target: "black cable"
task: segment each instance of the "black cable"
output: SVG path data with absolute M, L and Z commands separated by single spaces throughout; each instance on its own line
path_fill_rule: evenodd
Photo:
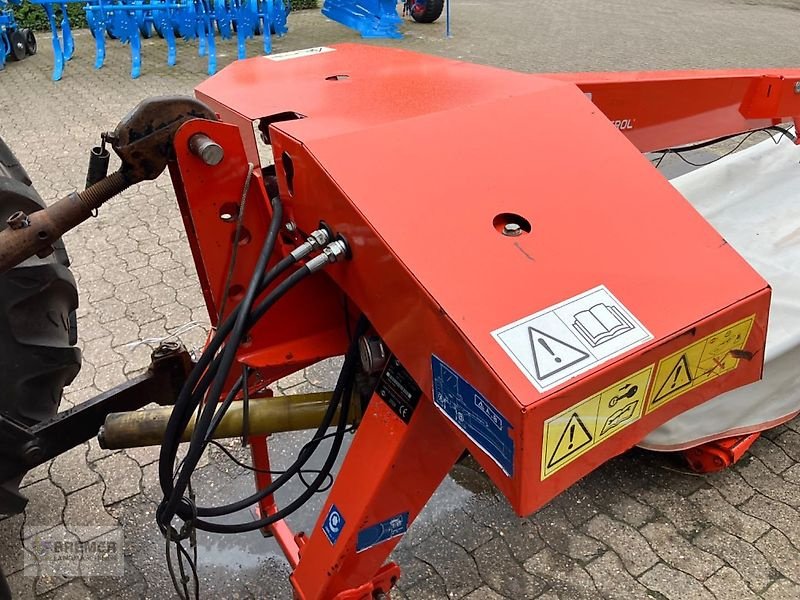
M 347 427 L 352 392 L 358 360 L 358 338 L 366 332 L 368 321 L 362 316 L 357 324 L 353 342 L 348 349 L 329 409 L 334 414 L 340 400 L 342 405 L 334 439 L 325 462 L 316 477 L 300 495 L 288 505 L 269 516 L 250 522 L 231 524 L 218 523 L 197 518 L 193 523 L 197 528 L 216 533 L 238 533 L 259 530 L 290 515 L 306 503 L 311 496 L 319 491 L 332 469 L 340 450 Z M 270 495 L 290 478 L 289 473 L 300 469 L 318 447 L 322 437 L 319 433 L 302 449 L 293 465 L 270 486 L 259 491 L 247 498 L 223 507 L 207 509 L 180 504 L 177 513 L 182 518 L 188 518 L 193 507 L 193 515 L 220 516 L 241 510 Z
M 286 470 L 261 469 L 237 459 L 232 452 L 217 440 L 210 440 L 209 443 L 225 454 L 228 459 L 235 464 L 240 467 L 251 472 L 267 474 L 274 476 L 283 474 Z M 306 482 L 304 476 L 308 474 L 318 474 L 321 469 L 301 469 L 297 474 L 299 478 L 306 488 L 311 484 Z M 333 475 L 328 473 L 326 485 L 319 489 L 318 493 L 326 492 L 332 486 L 333 480 Z M 323 441 L 334 436 L 336 432 L 325 434 L 318 440 Z M 313 438 L 300 449 L 302 453 L 311 441 L 316 441 L 317 438 Z M 355 426 L 350 426 L 345 433 L 351 433 L 355 431 Z
M 221 516 L 239 511 L 252 505 L 275 492 L 300 470 L 317 449 L 325 432 L 329 427 L 342 400 L 349 402 L 349 397 L 344 396 L 351 384 L 350 380 L 355 376 L 355 364 L 358 357 L 358 347 L 357 342 L 352 342 L 349 348 L 330 402 L 320 424 L 310 442 L 303 447 L 294 463 L 288 467 L 285 473 L 281 475 L 268 486 L 241 500 L 227 505 L 212 508 L 198 507 L 197 511 L 199 516 Z M 340 414 L 344 410 L 340 408 Z
M 724 158 L 734 153 L 751 137 L 755 134 L 760 132 L 764 132 L 768 134 L 776 144 L 780 143 L 768 132 L 773 131 L 778 133 L 794 142 L 796 141 L 796 136 L 786 129 L 778 126 L 771 126 L 764 128 L 755 130 L 745 133 L 732 134 L 692 145 L 654 151 L 654 154 L 662 153 L 654 165 L 657 169 L 667 154 L 674 154 L 682 161 L 692 166 L 699 167 L 706 166 Z M 744 135 L 744 136 L 734 148 L 724 154 L 706 162 L 700 163 L 696 163 L 691 161 L 682 155 L 683 153 L 701 149 L 738 137 Z
M 174 482 L 170 476 L 170 487 L 165 491 L 162 483 L 162 489 L 165 497 L 159 509 L 158 519 L 165 526 L 175 514 L 180 514 L 184 518 L 188 517 L 185 509 L 179 512 L 178 508 L 183 492 L 188 484 L 189 477 L 197 463 L 206 445 L 205 433 L 209 430 L 209 424 L 197 421 L 192 439 L 195 444 L 195 452 L 190 461 L 191 443 L 189 451 L 184 459 L 185 462 L 178 477 Z M 272 290 L 258 305 L 252 316 L 261 316 L 290 289 L 301 280 L 311 273 L 305 265 L 295 271 Z M 225 406 L 229 406 L 241 388 L 242 378 L 240 377 L 228 393 L 225 399 Z M 178 438 L 168 438 L 165 434 L 165 441 L 162 447 L 162 457 L 168 440 L 172 441 L 171 446 L 175 446 L 175 451 L 168 453 L 174 456 L 177 452 Z M 247 329 L 256 322 L 259 318 L 252 318 L 246 321 Z M 217 405 L 209 396 L 207 404 Z M 197 513 L 204 515 L 204 510 L 199 508 Z M 194 406 L 189 406 L 189 415 Z M 212 411 L 211 418 L 215 415 Z
M 217 381 L 221 380 L 220 389 L 227 374 L 219 372 L 225 364 L 217 363 L 214 369 L 207 369 L 224 341 L 230 336 L 229 343 L 234 353 L 238 346 L 238 341 L 234 342 L 235 329 L 240 329 L 254 299 L 260 293 L 286 269 L 296 261 L 291 253 L 266 273 L 266 267 L 275 247 L 282 220 L 282 205 L 277 195 L 272 201 L 273 213 L 266 239 L 258 260 L 256 269 L 244 299 L 220 326 L 187 379 L 177 399 L 166 429 L 159 460 L 159 479 L 165 497 L 171 500 L 166 508 L 167 514 L 173 514 L 174 498 L 182 496 L 183 490 L 178 494 L 174 494 L 175 483 L 172 472 L 180 438 L 188 423 L 194 410 L 201 402 L 207 388 Z M 203 384 L 198 388 L 197 383 Z
M 203 396 L 216 374 L 218 363 L 213 362 L 217 352 L 234 326 L 236 314 L 236 308 L 217 329 L 217 330 L 187 379 L 177 399 L 166 429 L 159 460 L 159 478 L 163 493 L 167 495 L 172 488 L 173 476 L 172 471 L 179 443 L 167 443 L 171 440 L 179 439 L 188 424 L 192 414 L 202 401 Z M 262 292 L 296 261 L 293 256 L 289 255 L 280 261 L 261 278 L 260 287 Z

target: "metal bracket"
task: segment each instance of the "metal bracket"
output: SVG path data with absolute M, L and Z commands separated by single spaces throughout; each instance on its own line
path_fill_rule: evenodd
M 152 402 L 164 405 L 174 402 L 193 364 L 188 352 L 181 344 L 173 342 L 160 345 L 151 355 L 151 365 L 146 373 L 33 426 L 28 426 L 0 414 L 0 439 L 5 440 L 0 452 L 0 483 L 20 478 L 29 470 L 95 437 L 109 413 L 136 410 Z M 0 514 L 18 512 L 24 508 L 26 500 L 5 486 L 0 492 Z

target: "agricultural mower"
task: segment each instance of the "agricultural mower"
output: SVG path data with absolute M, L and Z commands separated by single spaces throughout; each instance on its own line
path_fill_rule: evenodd
M 791 418 L 798 410 L 758 398 L 751 385 L 745 400 L 731 401 L 731 391 L 761 379 L 771 287 L 642 155 L 654 151 L 678 153 L 759 129 L 795 139 L 787 124 L 800 115 L 800 70 L 702 71 L 529 75 L 385 48 L 340 45 L 236 62 L 197 87 L 196 98 L 157 98 L 142 103 L 92 150 L 86 188 L 45 208 L 8 149 L 0 147 L 2 216 L 8 226 L 0 233 L 3 375 L 0 510 L 9 513 L 25 507 L 17 486 L 25 471 L 98 434 L 103 448 L 161 445 L 159 471 L 163 498 L 154 523 L 185 560 L 196 529 L 223 534 L 258 530 L 275 537 L 289 562 L 295 598 L 306 600 L 386 599 L 402 573 L 387 557 L 452 467 L 466 452 L 472 455 L 519 515 L 528 515 L 611 458 L 688 417 L 697 427 L 690 439 L 658 438 L 661 448 L 690 450 L 696 467 L 707 471 L 733 464 L 758 432 Z M 79 370 L 73 314 L 78 301 L 61 237 L 124 189 L 157 176 L 169 169 L 214 331 L 196 362 L 176 344 L 158 347 L 149 372 L 66 412 L 56 413 L 62 389 Z M 223 436 L 249 439 L 257 489 L 251 496 L 211 507 L 191 476 L 208 445 Z M 270 384 L 304 367 L 340 354 L 345 359 L 334 391 L 312 395 L 272 396 Z M 347 431 L 356 432 L 312 532 L 292 533 L 284 520 L 327 483 Z M 291 467 L 271 473 L 267 435 L 296 428 L 315 431 Z M 274 493 L 303 470 L 326 438 L 324 463 L 295 500 L 279 506 Z M 421 145 L 437 168 L 410 179 L 397 169 L 397 156 L 419 155 Z M 599 153 L 575 161 L 575 141 Z M 109 147 L 121 165 L 108 175 Z M 728 417 L 736 401 L 748 418 Z M 190 596 L 191 584 L 181 579 L 177 593 Z M 248 506 L 257 508 L 255 519 L 240 517 Z M 707 406 L 713 413 L 702 420 L 693 415 Z M 176 462 L 179 445 L 186 442 L 189 450 Z M 153 401 L 162 408 L 137 410 Z
M 20 61 L 27 57 L 36 53 L 37 45 L 34 32 L 29 29 L 18 27 L 12 11 L 9 7 L 10 4 L 19 4 L 21 0 L 0 0 L 0 70 L 4 69 L 7 60 Z

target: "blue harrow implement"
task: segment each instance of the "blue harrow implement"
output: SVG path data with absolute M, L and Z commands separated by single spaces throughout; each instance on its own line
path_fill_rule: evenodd
M 35 35 L 31 30 L 18 28 L 14 15 L 9 6 L 11 4 L 18 4 L 21 0 L 0 0 L 0 70 L 4 69 L 7 60 L 16 61 L 22 60 L 28 56 L 36 53 L 37 47 Z
M 131 47 L 131 76 L 136 79 L 141 73 L 141 40 L 156 35 L 164 39 L 167 45 L 167 63 L 171 66 L 176 65 L 177 55 L 176 39 L 181 38 L 187 40 L 198 39 L 198 55 L 207 57 L 209 74 L 214 74 L 217 67 L 215 36 L 220 35 L 224 40 L 236 36 L 239 59 L 246 57 L 246 41 L 261 35 L 265 54 L 272 51 L 271 34 L 284 35 L 287 30 L 286 24 L 288 9 L 284 0 L 88 0 L 65 0 L 59 3 L 48 0 L 30 0 L 43 6 L 51 27 L 54 56 L 53 81 L 61 80 L 66 62 L 70 60 L 74 51 L 74 42 L 66 8 L 69 3 L 84 4 L 88 24 L 95 41 L 95 68 L 100 69 L 104 64 L 106 38 L 117 39 Z
M 262 37 L 264 54 L 272 52 L 271 35 L 283 36 L 287 31 L 288 0 L 30 0 L 43 7 L 50 24 L 54 57 L 53 81 L 62 79 L 66 63 L 73 57 L 74 43 L 67 8 L 70 3 L 82 4 L 95 42 L 95 69 L 103 67 L 106 54 L 106 39 L 115 39 L 129 45 L 131 53 L 131 77 L 140 77 L 142 64 L 142 40 L 156 35 L 165 40 L 167 48 L 167 65 L 174 66 L 177 60 L 177 39 L 198 40 L 198 54 L 207 58 L 209 76 L 217 69 L 216 36 L 226 39 L 236 37 L 238 58 L 246 57 L 246 40 Z M 322 11 L 326 16 L 360 32 L 363 37 L 402 37 L 399 28 L 402 20 L 398 13 L 398 3 L 403 5 L 403 13 L 422 23 L 433 23 L 450 4 L 445 0 L 324 0 Z M 0 69 L 3 64 L 3 57 L 19 45 L 21 35 L 30 37 L 35 53 L 35 38 L 28 30 L 4 32 L 9 17 L 13 27 L 13 14 L 0 11 Z M 8 1 L 17 2 L 21 0 L 0 0 L 0 10 Z M 447 32 L 449 36 L 449 10 Z

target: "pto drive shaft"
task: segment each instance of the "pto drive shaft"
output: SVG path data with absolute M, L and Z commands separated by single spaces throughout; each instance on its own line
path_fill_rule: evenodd
M 207 106 L 192 98 L 175 96 L 149 99 L 142 102 L 120 122 L 114 132 L 104 135 L 122 162 L 119 170 L 95 183 L 80 193 L 71 193 L 45 209 L 29 214 L 19 211 L 10 216 L 7 222 L 8 227 L 0 232 L 0 275 L 33 255 L 44 257 L 53 251 L 52 244 L 68 231 L 88 218 L 106 201 L 130 187 L 142 181 L 155 179 L 163 172 L 172 156 L 172 146 L 175 133 L 185 121 L 196 118 L 215 120 L 216 116 Z
M 213 434 L 214 439 L 240 437 L 244 435 L 260 435 L 316 428 L 322 421 L 332 396 L 332 391 L 306 394 L 249 399 L 246 411 L 244 402 L 233 402 Z M 157 408 L 109 414 L 98 436 L 100 446 L 105 449 L 117 449 L 157 445 L 162 443 L 168 420 L 172 412 L 172 407 Z M 350 422 L 355 424 L 360 418 L 359 402 L 353 402 L 350 412 Z M 193 432 L 195 420 L 193 416 L 180 441 L 188 443 Z

